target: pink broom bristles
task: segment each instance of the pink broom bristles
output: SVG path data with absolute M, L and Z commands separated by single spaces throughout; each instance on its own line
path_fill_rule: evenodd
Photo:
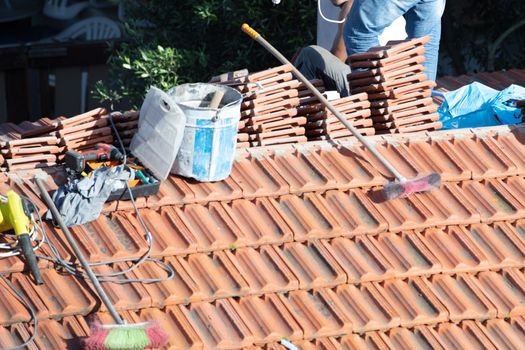
M 382 190 L 383 196 L 386 200 L 390 200 L 398 198 L 404 198 L 414 193 L 423 192 L 427 192 L 432 190 L 440 186 L 441 182 L 441 176 L 436 173 L 432 173 L 432 174 L 422 177 L 402 182 L 387 183 Z

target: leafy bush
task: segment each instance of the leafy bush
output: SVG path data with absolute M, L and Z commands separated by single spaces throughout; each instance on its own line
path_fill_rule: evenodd
M 140 105 L 146 90 L 152 85 L 165 89 L 184 82 L 206 81 L 214 75 L 229 71 L 245 68 L 254 71 L 280 64 L 273 57 L 240 30 L 242 23 L 246 22 L 254 27 L 288 57 L 292 56 L 299 47 L 315 43 L 316 23 L 316 0 L 286 0 L 277 6 L 273 6 L 270 0 L 235 1 L 227 0 L 208 0 L 196 2 L 175 0 L 126 0 L 126 19 L 125 25 L 126 41 L 115 50 L 110 61 L 110 72 L 108 81 L 97 83 L 96 94 L 101 101 L 116 103 L 123 101 L 134 106 Z

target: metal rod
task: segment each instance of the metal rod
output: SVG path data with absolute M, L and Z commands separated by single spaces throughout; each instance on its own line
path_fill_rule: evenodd
M 92 283 L 102 301 L 117 324 L 126 324 L 117 312 L 106 293 L 102 287 L 99 281 L 93 272 L 88 262 L 83 255 L 78 246 L 75 240 L 62 219 L 62 217 L 48 193 L 41 178 L 35 175 L 35 181 L 45 202 L 50 210 L 54 218 L 62 230 L 68 242 Z
M 247 25 L 243 25 L 242 30 L 260 44 L 279 60 L 281 63 L 291 65 L 293 74 L 319 99 L 321 103 L 325 105 L 341 122 L 345 126 L 352 132 L 352 134 L 395 176 L 399 182 L 405 182 L 406 178 L 397 171 L 394 166 L 383 157 L 377 150 L 374 144 L 371 143 L 363 136 L 359 132 L 319 91 L 294 65 L 275 48 L 258 33 Z

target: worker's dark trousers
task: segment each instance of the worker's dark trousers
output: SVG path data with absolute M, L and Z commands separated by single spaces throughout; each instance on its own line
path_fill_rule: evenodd
M 346 76 L 350 73 L 350 67 L 328 51 L 322 47 L 313 45 L 303 48 L 295 60 L 295 65 L 304 76 L 309 79 L 322 79 L 324 83 L 326 90 L 336 90 L 340 93 L 341 97 L 349 96 L 349 84 Z

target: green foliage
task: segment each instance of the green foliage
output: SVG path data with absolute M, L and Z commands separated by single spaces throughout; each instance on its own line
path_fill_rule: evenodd
M 96 94 L 101 101 L 116 103 L 124 100 L 134 106 L 139 106 L 147 90 L 152 85 L 165 89 L 184 82 L 208 81 L 212 76 L 225 72 L 245 68 L 255 71 L 278 65 L 275 59 L 240 30 L 242 23 L 248 23 L 262 34 L 288 57 L 292 57 L 298 48 L 306 45 L 315 44 L 316 20 L 316 0 L 285 0 L 278 6 L 273 6 L 270 0 L 235 1 L 229 0 L 207 0 L 196 2 L 176 0 L 126 0 L 126 21 L 125 25 L 126 41 L 115 50 L 110 61 L 110 73 L 109 80 L 96 84 Z

